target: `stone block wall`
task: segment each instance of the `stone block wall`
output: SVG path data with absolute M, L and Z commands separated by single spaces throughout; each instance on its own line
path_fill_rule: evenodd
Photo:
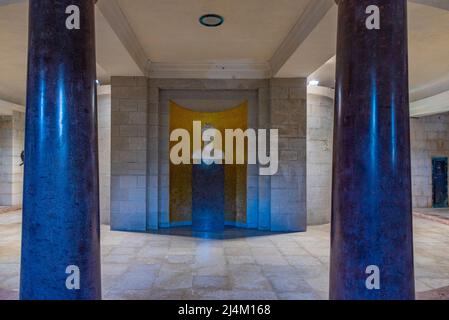
M 330 222 L 331 206 L 332 176 L 333 117 L 333 100 L 328 98 L 308 95 L 307 167 L 307 199 L 308 221 L 309 225 L 326 223 Z M 432 208 L 432 157 L 449 157 L 449 113 L 431 116 L 411 119 L 411 140 L 412 192 L 413 208 Z
M 277 231 L 305 231 L 307 222 L 306 203 L 306 124 L 307 110 L 306 79 L 238 80 L 164 79 L 151 79 L 131 77 L 112 77 L 111 178 L 111 227 L 115 230 L 128 230 L 139 231 L 155 229 L 169 225 L 168 216 L 169 188 L 168 111 L 161 97 L 163 92 L 174 90 L 203 92 L 209 96 L 221 91 L 256 91 L 256 108 L 250 110 L 249 119 L 251 128 L 271 129 L 279 129 L 280 142 L 279 149 L 280 162 L 278 174 L 272 177 L 258 176 L 256 167 L 249 169 L 248 188 L 248 227 Z
M 20 155 L 24 148 L 24 139 L 25 117 L 24 113 L 14 111 L 11 116 L 1 116 L 0 119 L 0 206 L 21 207 L 22 203 L 23 185 L 23 166 L 20 166 L 21 162 Z
M 11 206 L 12 202 L 11 196 L 12 168 L 12 156 L 13 152 L 12 141 L 12 116 L 0 116 L 0 206 Z
M 23 166 L 20 166 L 21 162 L 20 154 L 24 149 L 24 144 L 25 114 L 23 113 L 14 111 L 11 116 L 4 116 L 0 117 L 0 206 L 11 206 L 20 208 L 22 204 L 23 188 Z M 110 218 L 110 190 L 111 158 L 110 154 L 111 144 L 111 98 L 110 94 L 98 95 L 98 120 L 99 154 L 100 186 L 100 208 L 101 222 L 108 225 Z
M 431 208 L 433 204 L 432 186 L 432 157 L 449 157 L 449 113 L 419 118 L 415 118 L 411 119 L 412 178 L 413 207 L 417 208 Z
M 324 96 L 312 95 L 308 95 L 307 100 L 307 201 L 308 225 L 315 225 L 329 223 L 331 216 L 332 183 L 333 139 L 334 101 Z
M 254 179 L 254 184 L 258 183 L 257 184 L 258 188 L 258 195 L 257 208 L 258 212 L 257 216 L 258 226 L 259 230 L 271 230 L 271 176 L 262 176 L 258 175 L 258 180 Z M 270 90 L 269 85 L 266 85 L 258 90 L 259 113 L 258 114 L 258 128 L 269 129 L 270 127 L 270 111 L 271 107 Z
M 309 225 L 326 223 L 330 222 L 331 206 L 332 178 L 333 115 L 333 100 L 328 98 L 308 95 L 307 169 L 307 199 L 308 221 Z M 411 119 L 411 144 L 412 200 L 414 208 L 431 208 L 433 204 L 432 193 L 432 157 L 449 157 L 449 113 L 437 115 Z
M 102 224 L 110 224 L 110 192 L 111 184 L 110 186 L 111 174 L 111 94 L 98 95 L 98 133 L 99 155 L 100 191 L 100 220 Z
M 111 107 L 111 195 L 111 228 L 116 230 L 146 231 L 146 216 L 147 149 L 148 111 L 148 82 L 146 77 L 112 77 L 111 94 L 112 98 Z
M 19 166 L 22 163 L 20 155 L 24 149 L 25 127 L 25 113 L 19 112 L 14 111 L 12 117 L 12 133 L 13 143 L 12 166 L 12 205 L 22 207 L 23 189 L 23 173 L 24 175 L 23 166 Z
M 271 178 L 271 230 L 276 231 L 305 231 L 307 225 L 306 202 L 306 152 L 307 106 L 306 79 L 271 79 L 270 84 L 270 113 L 272 129 L 279 129 L 279 173 Z

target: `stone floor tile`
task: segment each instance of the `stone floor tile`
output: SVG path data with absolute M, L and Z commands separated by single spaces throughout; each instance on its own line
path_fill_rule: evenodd
M 293 300 L 328 299 L 329 281 L 329 225 L 309 227 L 307 233 L 276 234 L 227 239 L 207 239 L 155 233 L 142 234 L 110 231 L 108 226 L 102 226 L 102 280 L 103 298 L 108 299 L 162 300 L 169 299 L 228 299 L 232 300 L 245 299 L 286 299 Z M 420 299 L 449 299 L 449 226 L 433 221 L 414 218 L 416 288 Z M 0 214 L 0 300 L 18 299 L 20 260 L 21 220 L 20 212 Z

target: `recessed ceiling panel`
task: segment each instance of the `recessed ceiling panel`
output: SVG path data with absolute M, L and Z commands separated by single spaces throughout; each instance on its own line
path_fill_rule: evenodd
M 265 62 L 269 60 L 296 22 L 310 0 L 118 0 L 119 4 L 148 56 L 153 62 L 198 62 L 221 61 L 238 61 Z M 203 14 L 220 14 L 224 19 L 224 23 L 216 28 L 209 28 L 201 25 L 198 20 Z

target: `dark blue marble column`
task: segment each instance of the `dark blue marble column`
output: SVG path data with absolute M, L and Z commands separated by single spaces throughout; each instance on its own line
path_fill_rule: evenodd
M 331 243 L 330 299 L 414 299 L 413 241 L 412 235 L 411 185 L 408 79 L 407 25 L 407 0 L 340 0 L 338 11 L 338 36 L 336 86 L 332 220 Z M 376 5 L 380 11 L 380 29 L 367 29 L 366 20 L 374 11 L 365 12 L 370 5 Z M 372 278 L 375 268 L 379 270 L 378 277 Z
M 25 167 L 20 298 L 28 300 L 33 299 L 83 300 L 101 298 L 98 167 L 96 99 L 96 68 L 95 49 L 94 0 L 29 0 L 29 35 Z M 80 29 L 66 29 L 66 20 L 70 15 L 65 12 L 70 4 L 78 6 L 80 13 Z M 76 273 L 68 266 L 74 266 L 79 269 L 79 289 L 77 289 Z
M 204 164 L 198 165 L 193 165 L 192 172 L 192 228 L 194 231 L 211 232 L 219 232 L 224 230 L 225 223 L 224 214 L 225 203 L 224 188 L 225 180 L 224 165 L 212 164 L 210 165 Z

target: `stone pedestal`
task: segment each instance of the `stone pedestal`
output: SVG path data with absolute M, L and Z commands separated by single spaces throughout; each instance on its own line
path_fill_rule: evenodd
M 194 231 L 215 232 L 223 231 L 225 226 L 224 211 L 225 204 L 224 189 L 224 165 L 211 164 L 210 165 L 204 164 L 198 165 L 193 165 L 192 172 L 192 225 Z

